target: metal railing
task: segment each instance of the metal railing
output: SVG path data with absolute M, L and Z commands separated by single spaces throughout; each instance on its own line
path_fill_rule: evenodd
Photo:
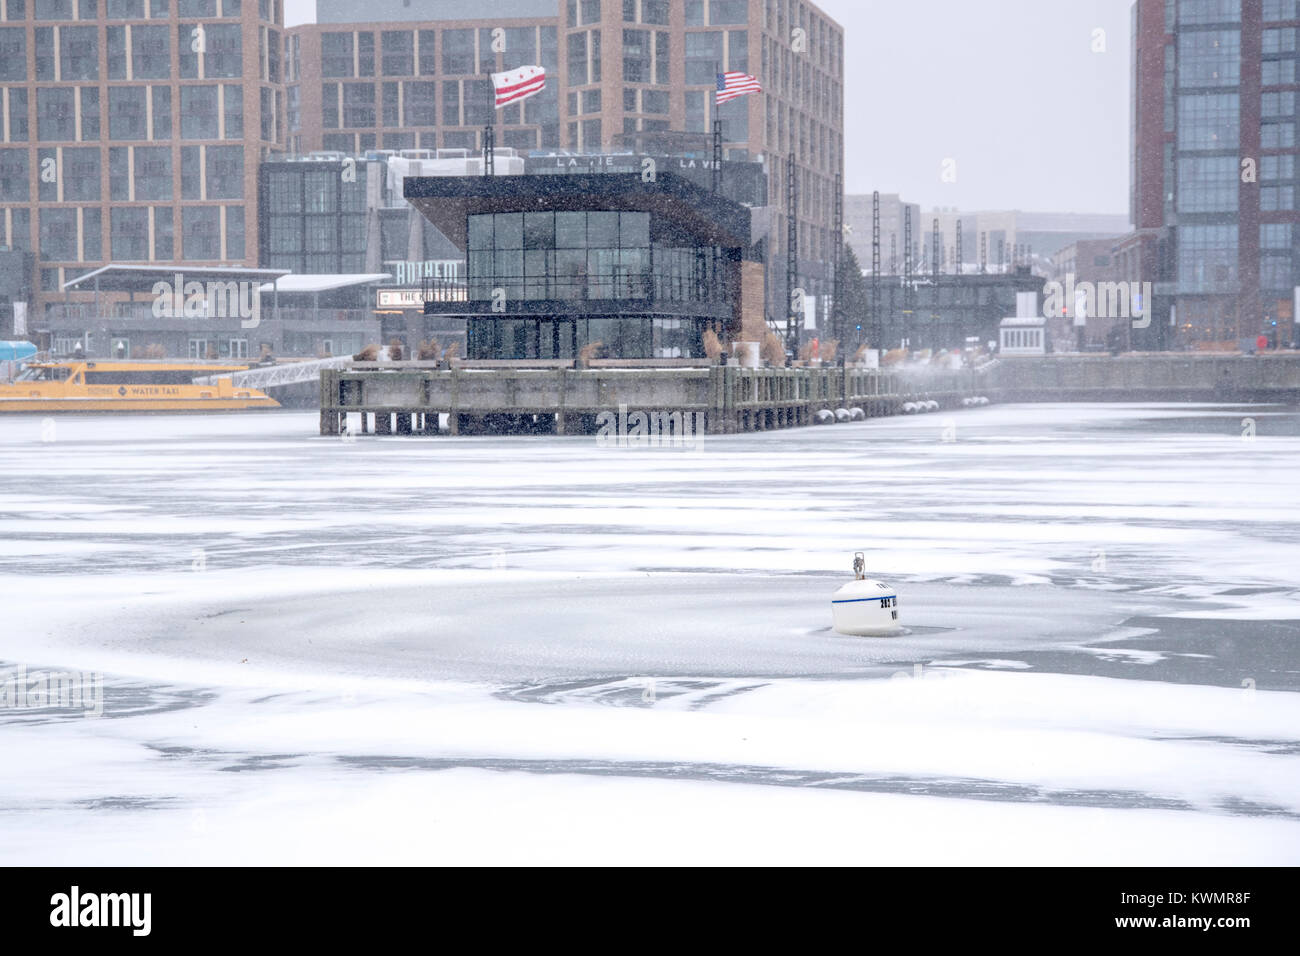
M 425 302 L 490 302 L 498 295 L 503 295 L 506 302 L 523 300 L 542 301 L 616 301 L 621 300 L 713 304 L 726 302 L 730 288 L 727 282 L 710 283 L 694 277 L 673 275 L 609 273 L 565 276 L 528 277 L 524 276 L 494 276 L 462 280 L 427 277 L 421 278 L 421 296 Z

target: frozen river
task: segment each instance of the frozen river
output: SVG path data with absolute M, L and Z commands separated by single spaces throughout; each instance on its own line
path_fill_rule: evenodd
M 1003 863 L 1300 864 L 1300 413 L 1263 407 L 1018 405 L 703 441 L 697 449 L 604 447 L 591 438 L 318 438 L 315 413 L 133 418 L 0 418 L 0 738 L 11 769 L 0 782 L 0 842 L 4 863 Z M 829 598 L 861 549 L 873 574 L 898 585 L 905 636 L 887 640 L 839 637 L 830 630 Z M 102 717 L 14 694 L 20 680 L 69 672 L 102 674 Z

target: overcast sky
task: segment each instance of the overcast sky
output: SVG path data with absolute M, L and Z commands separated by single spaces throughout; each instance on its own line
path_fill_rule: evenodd
M 1130 41 L 1130 0 L 820 0 L 820 7 L 846 30 L 846 191 L 898 193 L 924 207 L 1124 213 L 1128 210 Z M 314 20 L 315 0 L 286 0 L 286 26 Z M 956 182 L 944 182 L 945 160 L 951 160 Z M 1093 52 L 1094 44 L 1103 42 L 1106 52 Z M 364 3 L 358 2 L 358 19 L 364 19 Z

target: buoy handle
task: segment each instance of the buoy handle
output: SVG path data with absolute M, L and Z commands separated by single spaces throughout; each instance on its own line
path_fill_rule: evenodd
M 863 580 L 865 577 L 865 558 L 863 552 L 857 552 L 854 557 L 853 568 L 856 580 Z

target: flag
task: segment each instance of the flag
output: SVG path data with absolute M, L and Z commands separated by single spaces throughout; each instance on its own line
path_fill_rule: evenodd
M 716 104 L 719 105 L 743 95 L 762 92 L 761 85 L 755 76 L 739 72 L 717 73 L 717 83 Z
M 495 105 L 497 109 L 541 92 L 545 86 L 546 76 L 543 66 L 527 65 L 514 70 L 490 74 L 495 91 Z

